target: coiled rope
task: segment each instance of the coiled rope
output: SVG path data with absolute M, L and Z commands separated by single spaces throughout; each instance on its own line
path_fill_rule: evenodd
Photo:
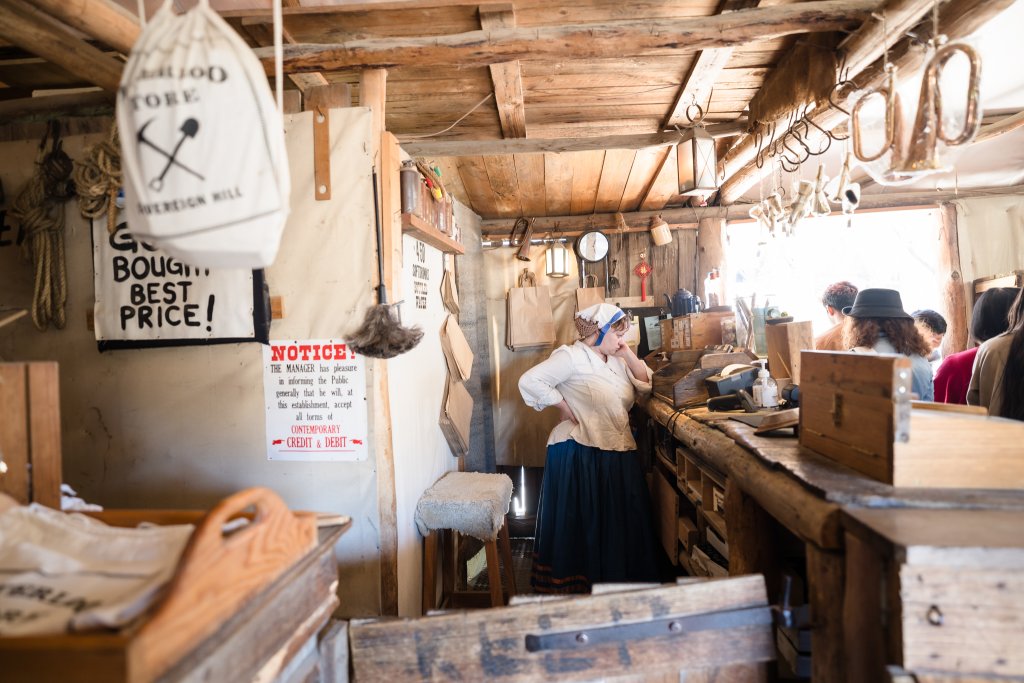
M 116 207 L 115 200 L 122 183 L 121 154 L 117 126 L 115 121 L 108 137 L 94 145 L 88 152 L 84 160 L 75 164 L 74 171 L 74 181 L 79 200 L 79 209 L 84 218 L 94 219 L 106 213 L 108 234 L 114 234 L 116 226 Z
M 22 252 L 32 265 L 34 273 L 34 287 L 31 317 L 37 329 L 44 332 L 51 322 L 57 329 L 63 329 L 66 323 L 65 308 L 67 293 L 66 264 L 64 244 L 65 202 L 75 195 L 71 180 L 73 162 L 62 150 L 58 123 L 52 120 L 40 143 L 35 173 L 13 202 L 10 214 L 18 223 L 25 238 L 22 244 Z M 52 146 L 47 153 L 48 140 Z

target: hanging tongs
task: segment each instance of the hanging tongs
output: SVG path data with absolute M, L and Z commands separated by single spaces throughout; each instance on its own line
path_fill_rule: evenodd
M 533 221 L 523 217 L 519 217 L 515 223 L 510 238 L 510 245 L 519 247 L 516 253 L 516 258 L 523 261 L 530 261 L 530 251 L 533 228 Z M 522 233 L 518 244 L 516 237 L 517 233 Z

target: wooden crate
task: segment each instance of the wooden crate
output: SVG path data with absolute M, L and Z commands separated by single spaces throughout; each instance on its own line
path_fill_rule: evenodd
M 58 367 L 54 362 L 32 362 L 28 363 L 0 363 L 0 451 L 9 471 L 0 478 L 0 490 L 23 504 L 36 502 L 59 510 L 61 506 L 62 465 Z
M 800 384 L 800 353 L 804 350 L 814 350 L 814 339 L 811 321 L 789 323 L 769 324 L 765 326 L 765 333 L 767 348 L 768 369 L 772 377 L 778 380 L 789 379 L 792 383 Z M 780 383 L 779 390 L 783 389 Z
M 1024 535 L 1024 512 L 1004 510 L 850 509 L 843 512 L 847 547 L 845 614 L 850 683 L 873 683 L 881 679 L 886 666 L 899 665 L 919 676 L 916 680 L 1022 680 L 1024 676 Z
M 904 356 L 804 351 L 802 357 L 800 444 L 870 477 L 895 486 L 1016 489 L 1024 488 L 1024 458 L 1020 457 L 1024 436 L 1024 422 L 957 412 L 913 409 L 909 400 L 911 389 L 910 360 Z
M 662 349 L 666 351 L 676 351 L 690 349 L 702 349 L 707 346 L 714 346 L 722 344 L 722 321 L 734 318 L 734 312 L 700 313 L 662 320 Z
M 99 631 L 71 635 L 0 637 L 0 677 L 6 683 L 35 683 L 39 681 L 142 683 L 185 680 L 274 680 L 269 674 L 281 668 L 327 621 L 338 603 L 335 594 L 337 570 L 332 547 L 351 521 L 321 531 L 318 544 L 316 514 L 291 512 L 269 489 L 247 489 L 225 499 L 204 516 L 201 511 L 108 511 L 92 515 L 114 525 L 133 526 L 141 522 L 198 524 L 184 552 L 165 596 L 145 619 L 118 632 Z M 256 511 L 251 525 L 224 537 L 222 525 L 251 507 Z

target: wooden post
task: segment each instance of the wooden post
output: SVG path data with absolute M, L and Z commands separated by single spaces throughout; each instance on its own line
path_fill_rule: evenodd
M 938 261 L 938 273 L 943 294 L 944 311 L 948 326 L 941 347 L 943 357 L 966 349 L 969 335 L 967 302 L 970 298 L 966 290 L 971 284 L 963 282 L 958 243 L 957 214 L 955 206 L 950 203 L 941 205 L 940 216 L 941 220 Z
M 811 543 L 806 543 L 807 578 L 812 624 L 812 681 L 827 681 L 839 683 L 845 680 L 846 665 L 843 642 L 844 584 L 844 556 L 840 553 L 824 551 Z
M 379 511 L 380 578 L 380 609 L 382 615 L 398 615 L 398 546 L 395 477 L 387 365 L 384 360 L 374 360 L 369 365 L 371 379 L 369 383 L 372 394 L 374 451 L 377 464 L 377 491 Z M 384 239 L 381 247 L 384 263 L 384 284 L 390 290 L 395 279 L 394 274 L 398 265 L 390 246 L 390 238 L 388 197 L 381 188 L 382 169 L 381 162 L 381 144 L 384 133 L 384 117 L 386 70 L 378 69 L 361 72 L 359 99 L 360 105 L 371 108 L 373 116 L 370 138 L 372 147 L 371 152 L 378 178 L 378 196 Z
M 847 655 L 847 683 L 873 683 L 882 680 L 887 661 L 886 632 L 885 624 L 892 624 L 892 620 L 886 621 L 882 610 L 885 584 L 882 559 L 870 545 L 848 532 L 845 536 L 846 550 L 846 569 L 843 608 L 843 636 L 844 648 Z
M 731 576 L 759 573 L 764 575 L 766 587 L 770 601 L 778 600 L 781 590 L 782 544 L 778 533 L 780 525 L 732 479 L 726 481 L 725 513 L 729 547 L 729 572 Z
M 723 241 L 724 231 L 726 221 L 722 218 L 714 218 L 703 218 L 699 220 L 697 236 L 698 264 L 696 277 L 702 300 L 708 304 L 708 294 L 704 289 L 703 281 L 707 273 L 717 267 L 724 278 L 728 270 L 725 258 Z

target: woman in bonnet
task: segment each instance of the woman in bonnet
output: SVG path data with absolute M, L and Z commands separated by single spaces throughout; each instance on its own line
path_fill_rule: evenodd
M 571 346 L 559 346 L 548 359 L 523 374 L 518 385 L 526 403 L 538 411 L 555 406 L 562 419 L 550 434 L 539 503 L 531 583 L 536 593 L 586 593 L 594 583 L 658 581 L 658 570 L 648 491 L 629 424 L 628 412 L 638 396 L 651 392 L 651 371 L 623 340 L 630 324 L 622 310 L 604 302 L 578 312 L 574 318 L 579 339 Z

